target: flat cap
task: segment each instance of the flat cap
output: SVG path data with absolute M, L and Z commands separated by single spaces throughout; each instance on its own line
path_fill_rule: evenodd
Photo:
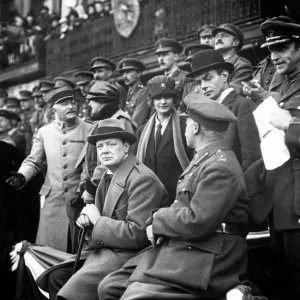
M 234 69 L 234 65 L 230 63 L 225 61 L 221 53 L 220 52 L 213 49 L 208 49 L 210 50 L 204 50 L 196 53 L 192 58 L 191 62 L 192 72 L 186 75 L 188 77 L 194 77 L 201 73 L 211 70 L 220 69 L 224 69 L 228 71 L 230 73 L 232 73 Z
M 131 58 L 123 58 L 119 63 L 118 68 L 119 66 L 119 71 L 122 72 L 128 70 L 136 70 L 142 72 L 144 69 L 145 71 L 145 66 L 143 62 L 137 59 Z
M 71 80 L 67 78 L 63 77 L 56 77 L 55 79 L 54 77 L 55 86 L 54 84 L 54 89 L 60 88 L 65 86 L 69 87 L 73 89 L 75 86 L 74 82 Z
M 88 100 L 92 100 L 97 102 L 104 103 L 112 102 L 119 103 L 120 93 L 120 92 L 117 87 L 110 83 L 105 81 L 101 81 L 97 80 L 92 86 L 90 89 L 86 98 Z
M 76 80 L 76 85 L 84 85 L 88 83 L 93 80 L 94 76 L 93 72 L 87 71 L 77 71 L 79 72 L 75 72 L 74 75 L 73 75 Z
M 15 113 L 9 110 L 5 109 L 0 109 L 0 116 L 4 117 L 8 119 L 13 119 L 19 121 L 21 120 L 19 116 Z
M 197 30 L 197 35 L 200 40 L 200 37 L 208 36 L 213 35 L 212 30 L 217 28 L 218 27 L 214 24 L 204 24 L 202 27 Z
M 7 97 L 7 93 L 4 89 L 0 88 L 0 97 L 4 97 L 3 98 Z
M 47 92 L 51 90 L 51 88 L 52 90 L 55 84 L 53 81 L 47 80 L 40 80 L 39 87 L 40 87 L 40 91 L 43 92 Z
M 238 26 L 235 25 L 231 23 L 225 23 L 227 24 L 222 24 L 218 27 L 212 30 L 212 32 L 214 36 L 219 32 L 226 32 L 233 35 L 239 40 L 239 44 L 237 48 L 237 52 L 238 51 L 243 47 L 244 43 L 244 37 Z
M 4 102 L 6 106 L 15 106 L 20 107 L 20 100 L 18 98 L 14 97 L 8 97 L 6 98 L 5 98 Z
M 191 44 L 193 45 L 188 45 L 188 46 L 184 48 L 184 54 L 188 57 L 184 60 L 187 61 L 191 61 L 193 55 L 200 51 L 209 49 L 213 49 L 213 47 L 207 44 Z
M 30 91 L 26 90 L 21 90 L 20 92 L 19 90 L 20 98 L 19 97 L 20 101 L 24 101 L 31 100 L 32 98 L 32 93 Z
M 104 57 L 99 56 L 92 59 L 90 65 L 91 63 L 90 71 L 93 71 L 98 68 L 107 68 L 112 70 L 113 72 L 116 68 L 116 64 L 109 59 Z
M 70 99 L 74 99 L 73 94 L 73 89 L 67 86 L 62 87 L 58 88 L 51 93 L 50 101 L 54 104 L 57 104 L 65 100 Z
M 156 54 L 165 52 L 169 51 L 173 51 L 179 54 L 182 52 L 183 48 L 179 42 L 173 39 L 165 38 L 161 38 L 163 39 L 159 39 L 155 44 L 156 49 L 157 49 L 154 53 Z
M 174 79 L 165 75 L 160 75 L 154 77 L 148 81 L 147 85 L 148 93 L 148 104 L 149 106 L 153 106 L 153 99 L 160 96 L 169 96 L 174 98 L 174 102 L 179 99 L 179 94 L 177 90 L 175 88 L 175 83 Z
M 285 16 L 281 16 L 273 18 L 268 20 L 261 24 L 261 30 L 266 38 L 266 42 L 260 47 L 262 48 L 273 45 L 285 43 L 294 40 L 300 40 L 300 24 L 295 23 L 295 21 L 289 17 Z
M 191 93 L 185 97 L 184 102 L 186 104 L 188 109 L 186 113 L 180 115 L 184 117 L 189 117 L 199 124 L 208 129 L 222 132 L 226 131 L 231 121 L 232 122 L 236 122 L 237 120 L 234 114 L 225 106 L 215 101 L 210 99 L 204 95 Z

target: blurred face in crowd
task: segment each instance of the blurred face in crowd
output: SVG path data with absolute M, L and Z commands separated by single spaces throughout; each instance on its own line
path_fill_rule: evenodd
M 95 8 L 95 9 L 97 13 L 101 13 L 103 11 L 103 7 L 101 3 L 99 2 L 97 2 L 94 4 Z
M 131 87 L 140 79 L 141 73 L 136 70 L 132 69 L 133 70 L 129 70 L 123 71 L 123 76 L 124 82 L 127 86 Z
M 72 98 L 68 98 L 70 99 L 65 99 L 65 100 L 56 104 L 54 104 L 53 109 L 55 113 L 55 115 L 59 120 L 63 122 L 67 122 L 74 121 L 77 115 L 77 102 Z
M 275 66 L 278 73 L 283 75 L 287 74 L 291 74 L 298 67 L 299 69 L 300 59 L 300 43 L 298 47 L 296 46 L 295 42 L 288 42 L 290 43 L 286 43 L 269 46 L 269 49 L 271 53 L 271 58 Z
M 88 83 L 80 85 L 79 86 L 81 93 L 84 97 L 86 97 L 89 91 L 91 86 L 91 82 L 88 82 Z
M 21 107 L 18 105 L 13 103 L 9 103 L 5 105 L 5 109 L 6 109 L 15 113 L 18 115 L 19 115 L 21 111 Z
M 219 72 L 216 70 L 211 70 L 198 74 L 195 79 L 198 85 L 200 85 L 203 92 L 205 96 L 209 97 L 211 99 L 216 100 L 221 94 L 224 90 L 228 88 L 228 84 L 227 82 L 229 74 L 228 71 L 222 70 Z
M 90 5 L 88 8 L 88 14 L 91 15 L 95 13 L 95 9 L 94 6 Z
M 212 35 L 204 35 L 206 36 L 201 36 L 200 39 L 200 44 L 207 44 L 213 47 L 214 49 L 215 47 L 215 37 Z
M 112 71 L 108 68 L 102 67 L 100 68 L 98 68 L 94 70 L 94 78 L 98 80 L 108 81 L 108 80 L 111 76 L 112 75 Z
M 34 19 L 32 15 L 28 15 L 26 18 L 26 20 L 29 25 L 32 24 Z
M 11 120 L 10 120 L 7 118 L 3 116 L 0 116 L 0 134 L 7 133 L 12 127 L 12 125 Z
M 22 26 L 23 24 L 24 23 L 22 18 L 18 16 L 16 16 L 14 20 L 16 26 Z
M 101 164 L 102 165 L 108 168 L 110 171 L 115 172 L 117 168 L 121 165 L 129 151 L 129 143 L 125 142 L 118 138 L 108 138 L 110 139 L 105 139 L 97 141 L 96 145 L 97 149 L 97 153 Z
M 42 92 L 42 96 L 46 104 L 47 103 L 48 103 L 50 99 L 50 97 L 52 90 L 48 90 L 50 91 L 44 91 Z
M 33 99 L 28 99 L 30 100 L 22 100 L 20 101 L 21 109 L 21 110 L 26 111 L 30 110 L 33 107 L 34 103 Z
M 186 127 L 185 134 L 187 145 L 187 146 L 191 148 L 195 148 L 195 137 L 196 135 L 199 131 L 199 126 L 193 119 L 188 117 L 186 120 Z
M 173 69 L 176 65 L 176 61 L 177 61 L 179 57 L 180 56 L 172 51 L 167 51 L 165 52 L 159 53 L 157 54 L 158 62 L 162 70 L 167 71 L 169 71 Z
M 170 96 L 157 96 L 153 98 L 153 105 L 156 111 L 159 115 L 168 116 L 172 113 L 174 105 L 174 99 Z
M 35 96 L 34 98 L 33 96 L 34 102 L 36 107 L 39 108 L 43 107 L 45 104 L 45 102 L 42 96 Z
M 215 50 L 217 50 L 221 52 L 226 52 L 238 46 L 239 44 L 239 40 L 233 35 L 229 33 L 222 31 L 220 32 L 218 32 L 215 36 L 215 47 L 214 45 Z

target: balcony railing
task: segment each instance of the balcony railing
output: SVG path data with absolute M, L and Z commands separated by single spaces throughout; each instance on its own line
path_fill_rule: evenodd
M 241 25 L 250 23 L 260 18 L 260 0 L 172 0 L 156 1 L 152 0 L 150 1 L 141 1 L 141 14 L 136 28 L 130 37 L 126 39 L 119 35 L 114 25 L 113 16 L 103 18 L 87 24 L 82 27 L 67 34 L 66 38 L 62 40 L 58 39 L 54 39 L 47 42 L 46 51 L 46 71 L 47 75 L 57 74 L 64 71 L 82 67 L 87 67 L 92 58 L 99 55 L 109 57 L 117 60 L 126 55 L 133 55 L 137 56 L 151 50 L 157 40 L 161 37 L 171 37 L 181 41 L 191 39 L 195 39 L 197 30 L 201 25 L 210 23 L 219 24 L 228 22 L 232 22 Z

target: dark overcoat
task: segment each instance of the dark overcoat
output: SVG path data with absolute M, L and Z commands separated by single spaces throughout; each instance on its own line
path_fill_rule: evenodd
M 242 166 L 244 172 L 250 165 L 261 157 L 260 140 L 258 130 L 252 113 L 256 107 L 256 104 L 250 100 L 238 94 L 234 91 L 230 92 L 221 103 L 229 108 L 233 112 L 237 119 L 237 123 L 231 123 L 227 131 L 226 137 L 229 142 L 230 147 L 236 155 L 238 160 Z

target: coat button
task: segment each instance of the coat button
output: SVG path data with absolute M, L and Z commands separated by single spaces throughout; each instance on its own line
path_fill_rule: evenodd
M 66 163 L 65 165 L 64 163 L 63 168 L 66 169 L 67 167 Z
M 266 80 L 266 84 L 269 84 L 270 82 L 270 80 Z
M 268 71 L 269 74 L 273 74 L 273 71 L 271 70 Z
M 278 104 L 280 105 L 278 106 L 283 107 L 284 106 L 284 102 L 282 102 Z
M 178 180 L 178 184 L 179 183 L 183 180 Z
M 67 176 L 64 176 L 63 179 L 65 182 L 67 180 Z
M 178 201 L 176 200 L 174 200 L 175 205 Z
M 65 156 L 68 154 L 64 153 L 62 155 L 63 157 L 67 157 Z
M 300 217 L 298 220 L 297 218 L 297 223 L 300 224 Z
M 63 141 L 62 144 L 65 145 L 66 143 L 66 141 Z
M 190 246 L 187 248 L 190 250 L 192 250 L 192 247 Z
M 300 110 L 300 106 L 299 107 L 298 105 L 297 110 Z
M 68 189 L 66 188 L 65 187 L 64 192 L 67 193 Z
M 184 188 L 181 190 L 184 192 L 187 190 Z

